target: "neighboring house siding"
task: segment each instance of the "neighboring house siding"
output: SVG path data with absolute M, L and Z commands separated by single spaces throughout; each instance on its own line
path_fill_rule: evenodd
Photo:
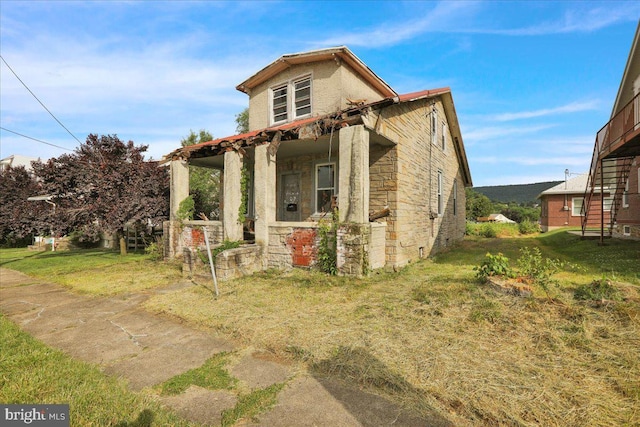
M 635 162 L 630 171 L 627 198 L 628 206 L 620 206 L 616 220 L 617 225 L 614 228 L 613 232 L 615 237 L 628 238 L 630 237 L 640 239 L 640 188 L 639 179 L 640 157 L 636 157 Z M 625 225 L 629 232 L 626 236 L 624 230 Z
M 324 61 L 308 64 L 292 66 L 283 72 L 259 85 L 251 91 L 249 103 L 249 130 L 261 129 L 271 126 L 270 117 L 271 111 L 270 88 L 305 75 L 312 75 L 312 116 L 328 114 L 347 107 L 347 99 L 365 99 L 370 102 L 382 99 L 381 95 L 371 88 L 347 66 L 340 66 L 334 61 Z
M 574 214 L 574 199 L 583 199 L 585 194 L 555 194 L 543 195 L 541 199 L 541 215 L 540 222 L 543 233 L 544 232 L 564 227 L 582 227 L 582 216 Z M 593 204 L 597 205 L 600 200 L 600 194 L 594 194 Z M 609 219 L 609 213 L 605 211 L 605 224 Z M 609 195 L 605 192 L 605 197 Z

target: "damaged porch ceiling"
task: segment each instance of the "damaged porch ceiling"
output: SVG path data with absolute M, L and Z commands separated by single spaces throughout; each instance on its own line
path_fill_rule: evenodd
M 281 141 L 277 150 L 277 161 L 306 156 L 313 156 L 326 155 L 329 159 L 329 152 L 331 149 L 331 158 L 334 159 L 338 158 L 339 152 L 339 131 L 335 131 L 332 138 L 330 134 L 321 136 L 317 139 L 293 140 Z M 198 157 L 192 156 L 189 160 L 190 164 L 196 166 L 219 169 L 223 169 L 224 165 L 224 153 L 206 157 Z M 395 143 L 369 129 L 369 140 L 370 146 L 378 145 L 392 147 Z M 253 157 L 253 148 L 245 149 L 249 157 Z

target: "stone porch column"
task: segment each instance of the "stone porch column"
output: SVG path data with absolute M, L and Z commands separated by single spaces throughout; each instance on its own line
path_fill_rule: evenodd
M 268 149 L 270 144 L 265 144 L 255 147 L 254 186 L 255 214 L 255 237 L 256 243 L 262 246 L 263 256 L 265 263 L 268 256 L 269 234 L 269 224 L 276 220 L 276 157 L 269 154 Z
M 163 226 L 165 237 L 165 257 L 172 258 L 182 253 L 181 241 L 180 237 L 181 229 L 178 222 L 177 214 L 181 202 L 189 196 L 189 166 L 187 161 L 183 160 L 172 160 L 170 164 L 170 221 L 166 222 Z
M 183 160 L 174 160 L 170 162 L 170 220 L 177 220 L 177 213 L 180 203 L 189 196 L 189 166 L 187 161 Z
M 367 274 L 369 269 L 369 240 L 370 236 L 369 211 L 369 132 L 361 125 L 342 128 L 339 134 L 339 187 L 338 204 L 340 225 L 336 236 L 337 264 L 338 274 L 343 275 L 360 277 Z
M 363 125 L 344 127 L 339 131 L 339 160 L 338 203 L 340 222 L 349 222 L 361 224 L 369 224 L 369 134 Z
M 232 241 L 243 240 L 243 231 L 242 224 L 238 222 L 239 210 L 242 198 L 241 191 L 242 157 L 237 151 L 229 151 L 224 153 L 224 165 L 223 204 L 223 217 L 224 239 Z

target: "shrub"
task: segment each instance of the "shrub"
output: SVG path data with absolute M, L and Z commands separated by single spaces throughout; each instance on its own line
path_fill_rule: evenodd
M 593 280 L 591 283 L 579 286 L 574 293 L 574 298 L 577 300 L 592 300 L 590 301 L 609 300 L 618 301 L 622 300 L 621 294 L 619 290 L 615 288 L 610 280 L 605 278 L 598 280 Z
M 100 229 L 97 225 L 93 224 L 87 224 L 69 234 L 69 237 L 71 241 L 75 246 L 86 249 L 90 248 L 94 248 L 98 247 L 101 241 L 102 237 L 102 233 Z
M 331 275 L 336 275 L 338 271 L 337 268 L 337 252 L 336 243 L 337 221 L 333 220 L 334 221 L 321 221 L 318 228 L 319 240 L 317 259 L 317 267 L 322 271 Z
M 480 235 L 487 238 L 493 238 L 497 237 L 497 231 L 495 226 L 491 223 L 487 223 L 483 224 L 480 231 Z
M 566 265 L 558 259 L 543 258 L 539 249 L 535 247 L 531 249 L 525 247 L 520 249 L 521 256 L 517 259 L 517 265 L 522 276 L 528 278 L 533 284 L 542 288 L 549 297 L 550 285 L 558 285 L 558 281 L 550 277 Z
M 145 252 L 151 260 L 156 261 L 162 260 L 164 256 L 163 251 L 163 244 L 161 238 L 156 238 L 155 240 L 145 247 Z
M 518 224 L 518 227 L 519 233 L 524 235 L 528 234 L 532 234 L 540 232 L 540 227 L 538 223 L 532 222 L 528 220 L 525 220 Z
M 474 267 L 474 271 L 476 271 L 476 277 L 485 283 L 489 277 L 496 276 L 500 276 L 513 277 L 513 272 L 509 265 L 509 259 L 501 253 L 494 255 L 487 253 L 481 265 Z

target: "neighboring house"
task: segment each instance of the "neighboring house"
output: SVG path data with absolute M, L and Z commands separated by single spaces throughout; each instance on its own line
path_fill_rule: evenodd
M 24 166 L 27 171 L 30 172 L 32 168 L 31 167 L 31 162 L 41 160 L 38 158 L 20 155 L 12 155 L 7 157 L 0 160 L 0 171 L 4 171 L 6 168 L 10 167 L 15 168 L 20 166 Z
M 492 214 L 487 217 L 478 217 L 477 220 L 479 222 L 488 222 L 505 223 L 509 223 L 514 224 L 517 222 L 508 218 L 502 214 Z
M 450 88 L 442 88 L 399 95 L 344 46 L 282 56 L 240 84 L 237 89 L 249 95 L 249 132 L 177 149 L 164 158 L 171 163 L 171 224 L 169 228 L 168 255 L 181 254 L 185 246 L 202 241 L 195 230 L 205 224 L 214 241 L 250 239 L 256 242 L 255 257 L 261 268 L 309 267 L 315 263 L 319 241 L 317 224 L 331 219 L 333 208 L 338 207 L 340 225 L 337 235 L 337 266 L 340 274 L 361 275 L 374 268 L 398 267 L 431 254 L 463 239 L 465 231 L 465 190 L 472 182 L 459 125 Z M 222 169 L 222 221 L 189 222 L 186 233 L 175 228 L 179 203 L 188 196 L 188 164 Z M 246 199 L 246 220 L 240 224 L 238 213 Z
M 583 174 L 565 181 L 540 193 L 537 198 L 541 200 L 541 213 L 540 220 L 541 230 L 544 232 L 563 227 L 581 227 L 584 214 L 583 209 L 585 188 L 587 184 L 588 178 L 588 174 Z M 605 186 L 604 200 L 605 206 L 605 219 L 609 220 L 609 213 L 611 208 L 612 198 Z M 595 189 L 593 199 L 594 203 L 600 203 L 600 188 Z
M 640 20 L 639 22 L 613 108 L 610 121 L 597 133 L 588 181 L 585 187 L 585 215 L 582 223 L 583 235 L 590 230 L 597 230 L 600 234 L 601 244 L 605 235 L 626 238 L 640 238 Z M 594 190 L 601 187 L 610 189 L 612 200 L 609 214 L 604 205 L 598 201 L 598 197 L 594 196 Z

